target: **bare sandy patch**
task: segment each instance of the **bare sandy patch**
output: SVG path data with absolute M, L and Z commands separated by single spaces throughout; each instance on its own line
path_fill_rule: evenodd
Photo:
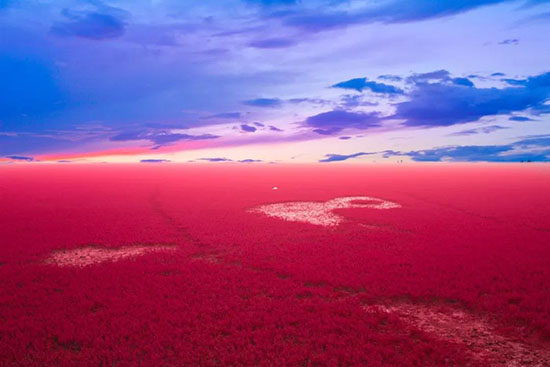
M 115 262 L 123 259 L 136 257 L 155 252 L 162 252 L 173 251 L 177 248 L 174 246 L 134 246 L 115 248 L 110 248 L 90 246 L 75 249 L 55 251 L 45 260 L 45 263 L 65 267 L 82 267 L 107 262 Z
M 366 208 L 383 210 L 387 209 L 400 208 L 399 204 L 389 201 L 377 198 L 365 196 L 355 196 L 353 197 L 345 197 L 337 198 L 324 202 L 290 202 L 270 204 L 264 205 L 251 209 L 252 212 L 260 213 L 272 217 L 290 221 L 307 223 L 324 226 L 335 226 L 340 224 L 345 219 L 332 211 L 336 209 L 355 208 Z M 358 203 L 358 201 L 367 201 L 367 203 Z
M 522 341 L 513 339 L 502 335 L 484 318 L 454 307 L 437 305 L 405 303 L 395 303 L 387 305 L 373 305 L 365 306 L 366 312 L 382 312 L 392 314 L 406 322 L 441 340 L 465 345 L 470 352 L 472 359 L 479 361 L 488 361 L 493 367 L 516 367 L 523 366 L 536 367 L 550 366 L 550 349 L 535 345 L 529 345 Z

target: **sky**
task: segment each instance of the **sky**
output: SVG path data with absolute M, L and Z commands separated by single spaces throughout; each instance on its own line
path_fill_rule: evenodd
M 374 162 L 497 162 L 550 161 L 550 0 L 371 0 L 194 0 L 0 0 L 0 163 L 73 162 L 140 162 L 144 164 L 178 162 L 295 163 L 316 162 L 327 164 Z

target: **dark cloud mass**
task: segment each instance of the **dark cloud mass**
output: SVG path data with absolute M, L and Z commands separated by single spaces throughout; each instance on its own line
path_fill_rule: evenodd
M 448 72 L 438 71 L 440 72 L 416 75 L 408 79 L 415 85 L 407 97 L 411 100 L 395 104 L 396 112 L 391 118 L 403 119 L 406 126 L 418 126 L 422 127 L 441 126 L 448 126 L 461 123 L 476 121 L 485 116 L 504 114 L 530 109 L 544 111 L 545 109 L 544 103 L 550 98 L 550 73 L 547 73 L 521 80 L 514 80 L 514 87 L 502 88 L 479 88 L 457 84 L 449 77 Z M 435 82 L 427 82 L 427 80 L 435 80 Z
M 240 127 L 242 131 L 247 132 L 254 132 L 258 129 L 256 127 L 245 124 L 241 124 Z
M 512 121 L 521 122 L 529 121 L 533 121 L 532 119 L 527 117 L 521 116 L 512 116 L 508 118 L 510 119 L 508 120 Z
M 7 156 L 5 157 L 13 160 L 26 161 L 34 161 L 34 157 L 22 156 L 10 155 L 12 156 Z
M 296 14 L 292 13 L 286 18 L 285 23 L 292 26 L 311 32 L 316 32 L 349 26 L 357 24 L 365 24 L 377 22 L 388 23 L 404 23 L 444 17 L 468 11 L 480 7 L 488 5 L 506 2 L 510 2 L 513 0 L 467 0 L 445 1 L 421 0 L 414 1 L 404 0 L 390 0 L 377 2 L 365 8 L 351 11 L 332 11 L 321 8 L 326 10 L 313 10 L 308 13 L 304 13 Z
M 63 22 L 59 22 L 53 25 L 51 29 L 52 33 L 62 36 L 75 36 L 95 40 L 102 40 L 106 39 L 117 38 L 123 35 L 125 31 L 125 23 L 121 17 L 114 14 L 95 12 L 79 12 L 66 9 L 61 14 L 67 19 Z
M 326 135 L 330 135 L 338 132 L 346 128 L 352 128 L 363 129 L 380 126 L 380 118 L 377 113 L 353 112 L 342 110 L 335 110 L 308 117 L 305 121 L 305 125 L 315 128 L 313 131 L 319 134 Z
M 355 78 L 342 82 L 332 85 L 333 88 L 352 89 L 361 92 L 366 89 L 371 91 L 375 93 L 388 94 L 402 94 L 403 90 L 392 85 L 370 81 L 366 78 Z
M 470 79 L 464 78 L 454 78 L 453 81 L 454 84 L 459 85 L 471 87 L 475 86 L 474 85 L 474 83 L 469 80 Z

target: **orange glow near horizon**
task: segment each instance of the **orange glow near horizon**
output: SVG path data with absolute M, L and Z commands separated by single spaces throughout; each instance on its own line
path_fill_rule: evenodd
M 171 153 L 181 151 L 202 149 L 214 146 L 213 142 L 199 141 L 193 141 L 191 142 L 187 142 L 170 146 L 162 147 L 156 150 L 151 150 L 151 148 L 145 147 L 133 147 L 85 152 L 71 153 L 61 153 L 40 155 L 35 157 L 37 160 L 44 161 L 54 161 L 70 159 L 81 159 L 102 157 L 115 156 L 126 156 L 148 154 L 155 155 L 163 153 Z

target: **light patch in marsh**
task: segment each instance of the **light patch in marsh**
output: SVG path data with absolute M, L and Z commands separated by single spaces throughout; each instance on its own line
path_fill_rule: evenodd
M 162 252 L 173 251 L 177 248 L 174 246 L 132 246 L 116 248 L 110 248 L 90 246 L 68 250 L 61 250 L 53 252 L 45 261 L 45 263 L 55 265 L 62 267 L 83 267 L 97 264 L 105 262 L 114 262 L 128 258 L 133 258 L 154 252 Z
M 479 361 L 489 361 L 489 366 L 498 367 L 517 367 L 522 366 L 537 367 L 550 366 L 550 349 L 535 345 L 529 345 L 498 333 L 495 327 L 490 324 L 487 320 L 470 312 L 446 305 L 417 304 L 409 303 L 393 303 L 384 305 L 369 305 L 364 307 L 367 312 L 379 312 L 391 314 L 440 340 L 465 345 L 469 351 L 473 359 Z
M 337 198 L 324 202 L 291 202 L 268 204 L 251 209 L 250 211 L 289 221 L 301 222 L 324 226 L 335 226 L 340 224 L 345 219 L 332 210 L 350 208 L 366 208 L 383 210 L 387 209 L 400 208 L 399 204 L 389 201 L 377 198 L 365 196 L 354 196 L 352 197 L 345 197 Z M 358 201 L 367 201 L 367 203 L 358 203 Z

